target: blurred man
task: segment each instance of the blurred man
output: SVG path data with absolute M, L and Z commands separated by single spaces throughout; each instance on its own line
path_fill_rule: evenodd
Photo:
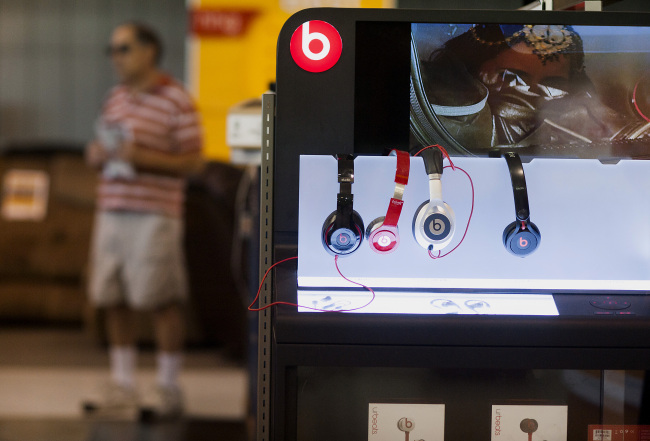
M 102 171 L 98 192 L 98 205 L 91 262 L 90 298 L 94 306 L 105 308 L 107 333 L 110 346 L 111 383 L 104 401 L 87 406 L 87 410 L 142 409 L 135 383 L 136 353 L 133 317 L 133 310 L 152 311 L 157 345 L 157 386 L 152 410 L 160 417 L 179 416 L 182 411 L 182 396 L 178 381 L 184 338 L 184 318 L 182 306 L 188 294 L 184 257 L 182 247 L 185 176 L 200 168 L 202 139 L 199 118 L 191 98 L 179 83 L 160 71 L 158 67 L 162 54 L 162 46 L 158 35 L 149 27 L 141 23 L 131 22 L 115 28 L 107 51 L 120 82 L 110 91 L 96 126 L 96 139 L 87 146 L 86 155 L 88 164 Z

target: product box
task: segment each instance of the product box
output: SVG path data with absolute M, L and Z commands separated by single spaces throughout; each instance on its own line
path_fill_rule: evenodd
M 568 407 L 564 405 L 492 405 L 492 428 L 491 441 L 541 441 L 546 440 L 567 441 L 567 425 Z
M 445 408 L 444 404 L 369 403 L 368 430 L 368 441 L 394 441 L 403 439 L 407 441 L 444 441 L 444 428 Z

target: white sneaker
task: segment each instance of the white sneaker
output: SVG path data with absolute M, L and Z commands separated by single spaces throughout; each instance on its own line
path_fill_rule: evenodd
M 182 417 L 184 407 L 184 403 L 182 391 L 179 387 L 166 387 L 158 385 L 152 390 L 150 394 L 146 395 L 140 410 L 140 421 L 164 420 L 175 419 Z
M 103 386 L 100 399 L 88 400 L 82 403 L 82 409 L 84 414 L 88 416 L 101 417 L 129 418 L 134 418 L 139 408 L 139 399 L 138 394 L 135 388 L 125 386 L 110 382 Z

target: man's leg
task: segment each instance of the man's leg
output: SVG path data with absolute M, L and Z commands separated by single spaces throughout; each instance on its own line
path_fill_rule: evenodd
M 185 338 L 185 318 L 183 312 L 183 308 L 178 304 L 173 304 L 159 309 L 154 312 L 154 323 L 158 350 L 157 363 L 158 372 L 157 379 L 159 385 L 165 388 L 172 389 L 179 389 L 178 378 L 182 362 L 182 354 Z
M 109 352 L 112 382 L 122 387 L 135 388 L 135 375 L 137 352 L 135 344 L 135 337 L 133 327 L 133 313 L 127 306 L 115 306 L 106 308 L 106 327 L 110 348 Z
M 182 363 L 182 354 L 185 338 L 185 319 L 183 305 L 188 295 L 182 246 L 183 225 L 181 220 L 160 215 L 140 215 L 140 233 L 138 239 L 134 240 L 129 262 L 125 267 L 130 289 L 129 301 L 136 308 L 152 311 L 158 355 L 157 360 L 157 387 L 151 396 L 152 400 L 145 399 L 145 404 L 142 409 L 143 417 L 151 416 L 163 418 L 181 416 L 183 409 L 183 402 L 181 388 L 178 380 Z
M 138 407 L 138 398 L 135 387 L 136 350 L 131 311 L 123 305 L 126 301 L 122 275 L 123 261 L 123 244 L 131 242 L 129 238 L 124 238 L 123 217 L 121 213 L 97 212 L 90 261 L 92 270 L 89 287 L 89 296 L 92 303 L 105 312 L 104 324 L 109 344 L 110 376 L 111 380 L 103 390 L 103 396 L 82 402 L 82 407 L 87 414 L 107 412 L 113 416 L 114 411 L 132 411 Z

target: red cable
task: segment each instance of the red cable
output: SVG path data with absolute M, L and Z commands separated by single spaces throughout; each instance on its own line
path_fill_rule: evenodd
M 637 92 L 639 84 L 641 80 L 639 80 L 635 85 L 633 91 L 632 101 L 637 112 L 645 121 L 650 122 L 650 118 L 649 118 L 643 113 L 638 104 L 637 99 Z
M 256 296 L 252 303 L 248 306 L 248 310 L 258 312 L 256 311 L 261 311 L 273 305 L 273 303 L 261 308 L 253 308 L 253 305 L 258 301 L 261 290 L 265 280 L 271 270 L 278 265 L 284 262 L 291 260 L 298 259 L 298 256 L 288 258 L 284 259 L 273 264 L 267 269 L 262 279 L 258 288 Z
M 273 268 L 282 263 L 291 260 L 298 259 L 297 256 L 284 259 L 275 263 L 269 267 L 262 278 L 255 298 L 248 308 L 249 311 L 257 312 L 262 311 L 276 305 L 284 305 L 307 309 L 322 312 L 349 312 L 359 310 L 368 306 L 375 300 L 376 295 L 373 289 L 359 282 L 355 282 L 349 279 L 342 274 L 338 266 L 338 254 L 334 260 L 335 266 L 339 275 L 348 282 L 358 285 L 370 291 L 372 295 L 372 297 L 369 302 L 362 306 L 354 308 L 342 310 L 326 310 L 307 306 L 299 305 L 295 303 L 279 301 L 273 302 L 261 308 L 253 308 L 253 306 L 258 300 L 264 282 L 269 273 Z
M 447 151 L 444 147 L 438 144 L 434 144 L 423 148 L 413 155 L 415 157 L 419 155 L 422 152 L 428 149 L 433 148 L 438 148 L 441 152 L 444 155 L 442 156 L 447 158 L 453 171 L 456 168 Z
M 366 307 L 372 303 L 375 299 L 376 295 L 373 289 L 361 283 L 353 281 L 344 276 L 341 272 L 338 266 L 338 254 L 335 258 L 335 264 L 338 274 L 345 280 L 351 283 L 362 287 L 367 290 L 371 292 L 372 298 L 364 305 L 360 307 L 337 311 L 335 312 L 347 312 L 352 311 L 359 310 Z

